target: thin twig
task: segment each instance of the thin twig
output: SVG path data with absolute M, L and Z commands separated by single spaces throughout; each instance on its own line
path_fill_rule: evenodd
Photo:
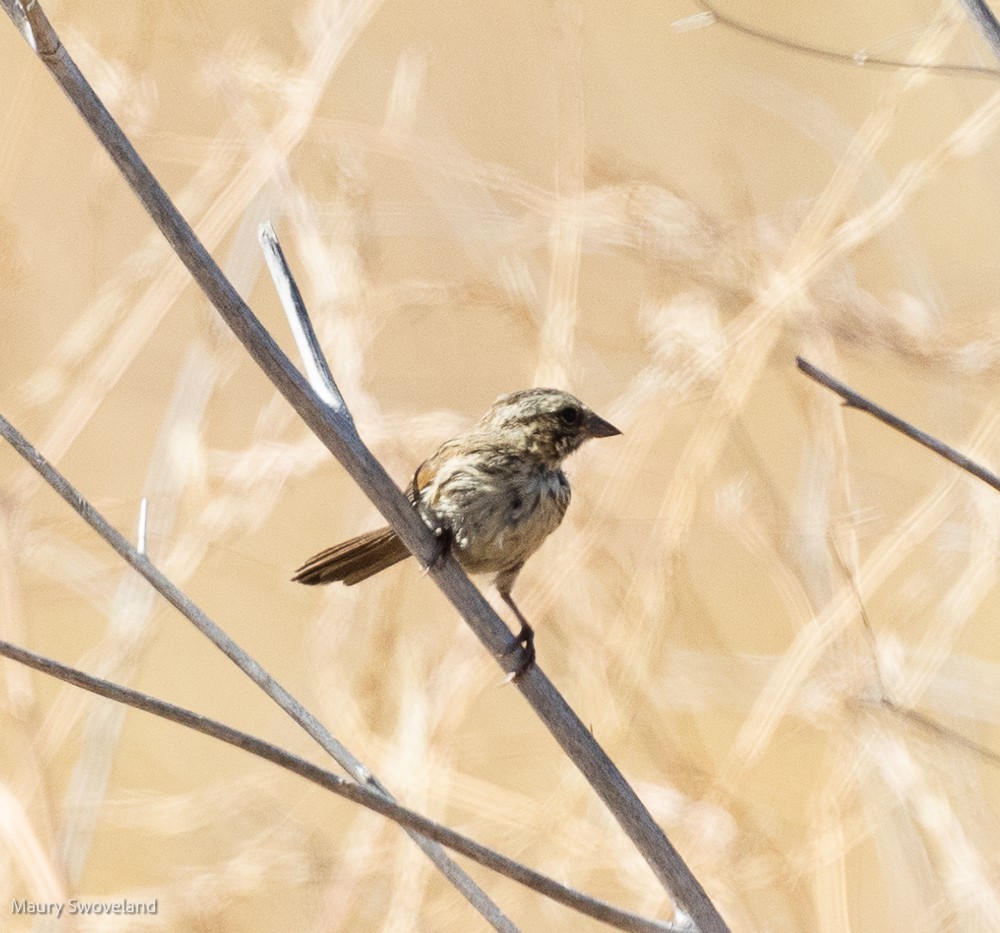
M 508 651 L 511 633 L 452 557 L 437 561 L 437 540 L 356 433 L 346 415 L 322 403 L 240 297 L 142 161 L 67 52 L 38 3 L 34 0 L 23 7 L 38 55 L 103 144 L 150 215 L 207 296 L 259 366 L 372 501 L 409 550 L 429 567 L 431 576 L 505 671 L 514 671 L 520 659 Z M 517 680 L 517 686 L 561 747 L 583 774 L 644 857 L 663 886 L 704 933 L 723 933 L 729 929 L 699 882 L 619 770 L 536 664 Z
M 1000 62 L 1000 24 L 986 3 L 981 0 L 960 0 L 967 14 L 989 46 L 995 57 Z
M 945 727 L 930 717 L 914 709 L 902 706 L 887 697 L 883 697 L 877 702 L 881 707 L 886 709 L 896 716 L 914 725 L 938 739 L 972 754 L 985 763 L 995 767 L 1000 767 L 1000 753 L 970 739 L 955 730 Z
M 393 799 L 386 787 L 306 709 L 255 660 L 237 644 L 182 591 L 121 534 L 37 450 L 7 419 L 0 415 L 0 433 L 49 484 L 117 553 L 205 635 L 270 697 L 358 782 L 389 800 Z M 414 840 L 442 872 L 468 900 L 496 929 L 514 933 L 517 929 L 482 889 L 433 842 L 408 829 Z
M 449 848 L 496 872 L 538 891 L 553 900 L 588 916 L 623 930 L 639 933 L 682 933 L 691 927 L 649 919 L 582 894 L 439 823 L 394 802 L 372 788 L 352 783 L 273 744 L 190 710 L 138 691 L 89 674 L 0 639 L 0 655 L 105 698 L 155 715 L 241 749 L 275 764 L 347 799 L 387 817 L 401 826 Z
M 259 239 L 266 262 L 301 357 L 306 375 L 316 394 L 336 410 L 344 414 L 353 426 L 353 418 L 343 399 L 318 340 L 305 304 L 273 227 L 269 221 L 260 226 Z
M 801 357 L 797 357 L 796 361 L 799 369 L 811 378 L 841 396 L 848 407 L 855 408 L 870 414 L 887 425 L 907 436 L 999 491 L 1000 491 L 1000 477 L 936 438 L 922 431 L 851 389 L 843 383 L 813 365 Z
M 891 59 L 871 54 L 864 49 L 848 53 L 796 41 L 778 33 L 765 30 L 730 16 L 717 9 L 715 5 L 705 0 L 697 0 L 704 12 L 675 21 L 674 25 L 679 31 L 703 27 L 717 23 L 731 30 L 775 46 L 808 55 L 857 67 L 889 68 L 895 70 L 921 70 L 933 75 L 964 76 L 995 79 L 1000 76 L 998 69 L 985 66 L 915 62 L 902 59 Z M 961 0 L 967 8 L 971 5 L 976 5 L 977 0 Z
M 37 53 L 33 30 L 28 20 L 23 6 L 21 0 L 0 0 L 0 4 L 22 36 L 32 49 Z

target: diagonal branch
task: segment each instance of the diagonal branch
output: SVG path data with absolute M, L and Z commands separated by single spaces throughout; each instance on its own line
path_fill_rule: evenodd
M 1000 477 L 940 440 L 924 432 L 853 390 L 846 385 L 801 357 L 796 357 L 798 369 L 815 381 L 839 395 L 847 406 L 867 413 L 947 460 L 1000 492 Z
M 0 640 L 0 655 L 95 694 L 160 717 L 241 749 L 273 763 L 347 799 L 387 817 L 409 831 L 447 847 L 498 873 L 538 891 L 553 900 L 588 916 L 632 933 L 689 933 L 687 927 L 646 918 L 582 894 L 443 825 L 396 803 L 372 787 L 352 783 L 277 746 L 190 710 L 133 689 L 99 678 L 7 642 Z
M 960 0 L 963 8 L 989 46 L 995 57 L 1000 61 L 1000 24 L 987 4 L 984 0 Z
M 518 658 L 505 652 L 511 636 L 506 626 L 452 558 L 435 561 L 436 539 L 361 440 L 347 415 L 322 403 L 233 288 L 153 176 L 72 60 L 37 2 L 30 0 L 19 8 L 15 0 L 2 0 L 3 6 L 107 150 L 150 215 L 202 289 L 258 365 L 381 512 L 405 545 L 425 566 L 434 563 L 428 572 L 505 671 L 514 671 Z M 729 929 L 700 884 L 621 773 L 583 723 L 537 666 L 533 666 L 516 684 L 539 717 L 625 830 L 663 885 L 704 933 L 722 933 Z
M 387 788 L 297 700 L 149 560 L 144 550 L 135 547 L 103 517 L 101 513 L 52 466 L 22 434 L 0 414 L 0 434 L 107 543 L 160 594 L 187 618 L 270 697 L 359 783 L 389 800 L 393 799 Z M 482 889 L 434 842 L 409 829 L 408 833 L 437 867 L 495 929 L 515 933 L 517 929 Z
M 298 348 L 310 384 L 321 399 L 333 408 L 344 413 L 353 425 L 353 420 L 322 351 L 299 288 L 292 274 L 272 224 L 268 221 L 261 225 L 258 235 L 265 259 Z

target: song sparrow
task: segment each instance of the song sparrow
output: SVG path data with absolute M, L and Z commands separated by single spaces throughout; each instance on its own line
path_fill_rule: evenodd
M 538 387 L 501 396 L 472 428 L 445 443 L 417 469 L 406 494 L 442 542 L 442 553 L 449 548 L 468 573 L 494 573 L 497 590 L 522 626 L 510 650 L 524 649 L 515 676 L 519 676 L 534 662 L 533 630 L 511 597 L 511 589 L 522 566 L 562 520 L 570 500 L 570 485 L 561 468 L 562 460 L 588 439 L 618 435 L 620 431 L 566 392 Z M 350 587 L 406 558 L 411 553 L 389 527 L 362 534 L 315 555 L 296 571 L 293 580 L 310 586 L 339 581 Z

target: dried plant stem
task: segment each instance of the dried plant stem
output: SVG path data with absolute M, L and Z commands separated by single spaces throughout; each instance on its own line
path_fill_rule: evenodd
M 995 57 L 1000 61 L 1000 24 L 984 0 L 960 0 L 967 15 L 972 21 L 988 44 Z
M 846 405 L 869 414 L 986 483 L 1000 492 L 1000 477 L 943 442 L 924 432 L 853 390 L 832 376 L 800 357 L 796 357 L 796 361 L 799 369 L 811 378 L 842 397 Z
M 702 28 L 717 23 L 733 31 L 771 45 L 817 58 L 846 64 L 856 67 L 890 69 L 894 71 L 920 70 L 937 75 L 956 75 L 994 79 L 999 75 L 997 69 L 984 66 L 913 61 L 902 58 L 888 58 L 873 54 L 862 48 L 850 53 L 800 42 L 774 32 L 759 28 L 748 20 L 744 21 L 727 14 L 706 0 L 697 0 L 705 12 L 682 18 L 674 23 L 674 29 L 689 29 Z M 986 6 L 979 0 L 960 0 L 971 18 L 978 20 L 980 9 Z
M 353 423 L 353 419 L 346 405 L 323 353 L 300 292 L 271 223 L 269 221 L 261 225 L 258 236 L 270 272 L 298 348 L 309 383 L 320 398 L 336 410 L 343 413 Z
M 0 655 L 95 694 L 160 717 L 239 748 L 273 763 L 347 799 L 387 817 L 401 826 L 449 848 L 496 872 L 523 884 L 580 913 L 631 933 L 682 933 L 683 927 L 642 917 L 585 895 L 523 865 L 427 817 L 401 806 L 371 787 L 352 783 L 268 742 L 192 711 L 130 688 L 96 677 L 4 641 L 0 640 Z
M 517 656 L 505 653 L 511 637 L 508 629 L 453 559 L 433 561 L 437 541 L 359 437 L 346 414 L 322 403 L 236 292 L 135 151 L 62 45 L 38 3 L 2 0 L 5 9 L 105 147 L 148 212 L 204 292 L 259 366 L 382 513 L 408 549 L 426 565 L 434 561 L 429 573 L 491 653 L 509 673 L 517 666 Z M 517 681 L 517 686 L 574 764 L 578 767 L 643 855 L 658 879 L 704 933 L 722 933 L 729 929 L 702 887 L 613 762 L 600 747 L 585 725 L 536 665 Z
M 186 617 L 270 697 L 358 782 L 389 800 L 393 799 L 390 793 L 365 766 L 255 660 L 236 643 L 185 594 L 102 516 L 7 420 L 0 414 L 0 435 L 12 445 L 68 504 L 75 509 L 106 542 L 158 592 Z M 414 840 L 475 908 L 498 930 L 513 931 L 517 929 L 483 890 L 432 841 L 408 829 Z

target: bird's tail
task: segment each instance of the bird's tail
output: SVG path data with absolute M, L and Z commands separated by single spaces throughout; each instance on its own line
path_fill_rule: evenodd
M 393 531 L 389 528 L 383 528 L 356 537 L 327 549 L 315 555 L 297 570 L 292 580 L 309 586 L 340 581 L 349 586 L 358 583 L 408 557 L 410 553 Z

